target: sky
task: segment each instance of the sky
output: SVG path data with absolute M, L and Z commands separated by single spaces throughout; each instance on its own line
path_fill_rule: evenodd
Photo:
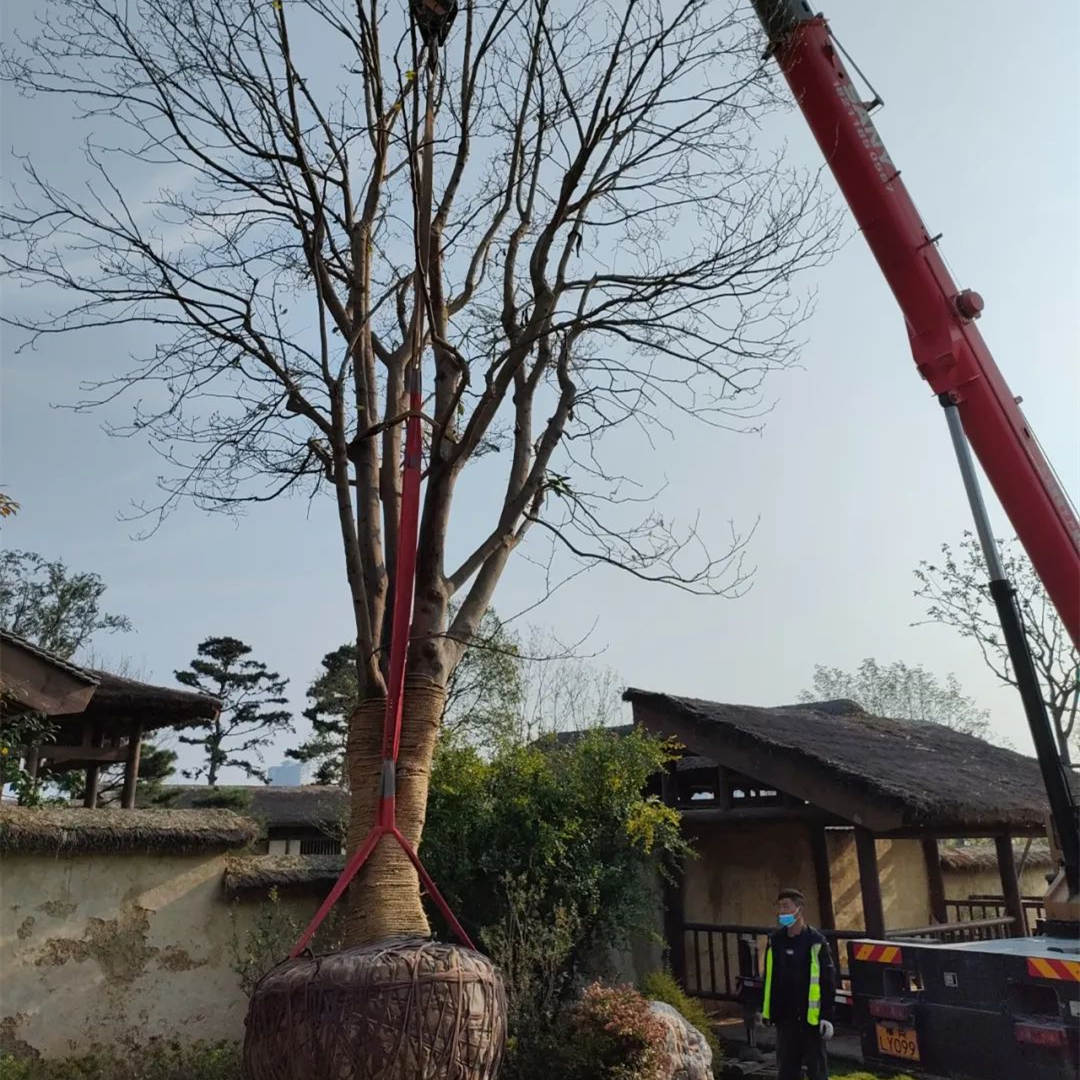
M 975 647 L 945 628 L 921 625 L 912 570 L 971 525 L 940 407 L 914 371 L 899 311 L 861 238 L 849 226 L 843 248 L 801 283 L 816 299 L 797 368 L 771 377 L 767 392 L 774 406 L 762 435 L 742 435 L 686 424 L 650 451 L 650 465 L 667 484 L 663 506 L 722 543 L 730 524 L 754 532 L 746 558 L 756 568 L 751 589 L 739 600 L 693 597 L 600 567 L 578 578 L 527 618 L 569 641 L 590 632 L 587 647 L 626 684 L 723 701 L 763 705 L 788 703 L 810 684 L 815 663 L 853 670 L 864 657 L 923 665 L 941 678 L 951 672 L 991 715 L 996 734 L 1030 747 L 1018 698 L 986 670 Z M 890 5 L 832 0 L 826 11 L 835 32 L 886 101 L 874 120 L 961 287 L 974 287 L 987 301 L 980 329 L 1070 494 L 1080 491 L 1080 10 L 1074 0 L 1028 5 L 922 0 Z M 115 369 L 140 345 L 136 330 L 52 340 L 17 355 L 18 336 L 5 329 L 0 356 L 0 487 L 22 505 L 0 534 L 3 545 L 62 558 L 74 569 L 97 571 L 108 585 L 105 608 L 131 617 L 135 631 L 94 642 L 100 660 L 130 665 L 143 679 L 168 684 L 206 636 L 228 633 L 252 644 L 256 656 L 287 677 L 297 713 L 322 655 L 351 636 L 351 616 L 332 506 L 293 498 L 253 510 L 237 521 L 183 507 L 147 540 L 124 517 L 133 500 L 152 497 L 160 464 L 140 441 L 109 438 L 102 424 L 125 419 L 127 410 L 81 414 L 57 407 L 78 399 L 80 380 Z M 5 88 L 0 100 L 4 175 L 11 176 L 14 150 L 79 180 L 75 147 L 86 132 L 59 101 L 24 101 Z M 762 139 L 787 141 L 789 161 L 817 168 L 819 153 L 797 112 L 771 117 Z M 505 574 L 494 603 L 502 614 L 518 611 L 537 599 L 537 573 L 520 559 Z M 5 34 L 24 22 L 33 4 L 7 6 Z M 268 765 L 303 734 L 269 750 Z M 1009 528 L 990 497 L 1001 536 Z

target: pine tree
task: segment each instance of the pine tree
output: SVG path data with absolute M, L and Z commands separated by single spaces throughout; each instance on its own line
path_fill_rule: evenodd
M 240 768 L 249 776 L 268 783 L 262 764 L 262 748 L 270 744 L 278 734 L 292 730 L 292 715 L 287 709 L 275 708 L 286 704 L 285 690 L 288 680 L 268 670 L 264 663 L 249 658 L 251 647 L 233 637 L 210 637 L 198 645 L 196 657 L 186 670 L 174 672 L 176 679 L 185 686 L 218 697 L 223 703 L 217 719 L 192 735 L 179 735 L 181 743 L 205 748 L 205 762 L 183 772 L 190 779 L 206 778 L 208 785 L 215 786 L 221 769 L 227 767 Z

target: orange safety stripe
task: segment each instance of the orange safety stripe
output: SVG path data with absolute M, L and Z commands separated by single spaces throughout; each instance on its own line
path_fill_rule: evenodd
M 1027 959 L 1027 970 L 1029 975 L 1034 977 L 1062 981 L 1073 981 L 1080 982 L 1080 962 L 1052 958 L 1032 957 Z
M 855 960 L 894 965 L 902 965 L 902 950 L 897 946 L 862 943 L 857 946 L 855 952 Z

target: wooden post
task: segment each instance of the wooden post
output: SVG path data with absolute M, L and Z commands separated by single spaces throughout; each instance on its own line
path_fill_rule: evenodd
M 131 726 L 127 750 L 128 754 L 125 764 L 124 778 L 121 803 L 123 809 L 133 809 L 135 805 L 135 800 L 140 762 L 142 730 L 142 724 L 135 723 Z
M 37 782 L 40 765 L 41 749 L 40 743 L 28 748 L 25 759 L 25 770 L 31 781 L 35 783 Z
M 810 825 L 809 830 L 809 837 L 816 881 L 819 911 L 820 927 L 827 930 L 835 930 L 835 916 L 831 882 L 831 869 L 824 825 Z
M 94 762 L 86 767 L 86 781 L 83 804 L 87 808 L 96 808 L 98 799 L 100 775 L 100 763 Z M 104 737 L 99 725 L 96 725 L 89 741 L 91 746 L 96 748 L 104 746 Z M 90 730 L 89 721 L 84 727 L 84 746 L 87 742 L 87 736 Z
M 929 902 L 931 921 L 939 923 L 948 923 L 944 882 L 941 864 L 939 847 L 937 838 L 932 836 L 923 836 L 921 841 L 928 883 Z
M 1026 937 L 1026 926 L 1018 878 L 1014 858 L 1011 836 L 1007 834 L 995 837 L 995 842 L 999 872 L 1001 880 L 1006 914 L 1013 918 L 1012 937 Z
M 873 833 L 862 827 L 856 827 L 854 831 L 865 925 L 868 936 L 875 938 L 883 938 L 885 933 L 885 923 L 875 840 Z
M 716 782 L 717 786 L 716 790 L 717 792 L 715 805 L 718 809 L 722 809 L 726 810 L 731 809 L 732 802 L 731 787 L 730 779 L 728 770 L 724 766 L 719 765 L 716 770 L 717 778 Z
M 673 976 L 680 986 L 686 987 L 686 958 L 684 924 L 685 918 L 684 876 L 681 867 L 675 870 L 675 881 L 664 880 L 663 896 L 664 908 L 664 935 L 667 948 L 668 965 Z M 661 797 L 665 805 L 674 806 L 677 801 L 677 791 L 676 762 L 670 762 L 661 777 Z

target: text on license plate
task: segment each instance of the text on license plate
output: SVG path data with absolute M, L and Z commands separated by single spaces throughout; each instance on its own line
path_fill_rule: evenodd
M 913 1029 L 896 1027 L 879 1023 L 875 1025 L 877 1044 L 880 1052 L 887 1055 L 919 1062 L 920 1058 L 916 1031 Z

